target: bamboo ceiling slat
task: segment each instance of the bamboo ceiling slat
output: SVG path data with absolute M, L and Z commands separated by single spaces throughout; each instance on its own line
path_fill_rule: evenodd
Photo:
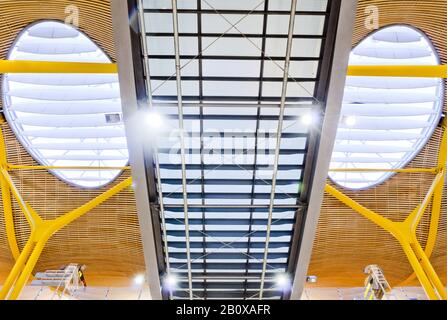
M 144 261 L 134 196 L 132 190 L 126 190 L 115 196 L 53 236 L 46 247 L 35 270 L 44 270 L 59 267 L 72 261 L 87 264 L 86 278 L 90 285 L 109 286 L 129 286 L 134 275 L 144 271 Z M 75 1 L 59 0 L 46 1 L 20 0 L 2 0 L 0 4 L 0 59 L 5 59 L 9 48 L 23 28 L 36 21 L 50 19 L 64 21 L 66 17 L 65 8 L 69 5 L 76 5 L 79 10 L 79 29 L 87 34 L 94 41 L 115 61 L 115 53 L 109 0 L 79 0 Z M 43 216 L 48 219 L 56 217 L 83 204 L 107 189 L 88 190 L 71 187 L 43 169 L 38 171 L 17 171 L 12 173 L 13 179 L 25 200 Z M 18 141 L 6 123 L 2 127 L 6 140 L 9 163 L 25 165 L 33 165 L 37 164 Z M 0 282 L 4 279 L 11 268 L 13 263 L 6 237 L 2 207 L 0 210 Z M 15 201 L 13 205 L 15 227 L 19 248 L 23 247 L 29 235 L 29 226 Z M 130 175 L 126 171 L 117 181 L 121 181 Z
M 379 264 L 384 270 L 385 274 L 393 286 L 408 278 L 412 271 L 397 241 L 389 234 L 330 196 L 325 194 L 310 266 L 308 274 L 317 275 L 319 279 L 317 286 L 326 287 L 339 287 L 362 286 L 364 278 L 363 269 L 369 264 Z M 447 63 L 447 14 L 447 1 L 430 1 L 400 0 L 388 1 L 360 0 L 358 8 L 353 40 L 354 47 L 372 31 L 365 28 L 365 9 L 370 5 L 376 5 L 379 11 L 380 27 L 395 24 L 406 24 L 411 25 L 425 32 L 435 46 L 443 63 Z M 378 212 L 396 221 L 401 221 L 421 202 L 433 180 L 433 175 L 425 173 L 398 174 L 388 181 L 374 188 L 365 191 L 353 192 L 341 188 L 345 193 L 365 206 Z M 437 242 L 431 260 L 443 281 L 447 283 L 447 197 L 444 195 L 442 214 Z M 421 153 L 410 163 L 407 167 L 431 167 L 436 166 L 439 147 L 442 131 L 438 128 Z M 418 231 L 420 242 L 425 245 L 429 227 L 429 214 L 425 214 Z
M 46 248 L 36 270 L 51 269 L 70 262 L 80 262 L 88 265 L 87 280 L 96 285 L 128 285 L 129 277 L 144 270 L 143 256 L 134 197 L 131 191 L 125 191 L 100 206 L 54 236 Z M 411 275 L 411 270 L 400 248 L 391 236 L 333 198 L 326 196 L 324 200 L 309 273 L 319 276 L 318 286 L 361 286 L 364 278 L 363 267 L 372 263 L 380 264 L 392 284 L 396 284 Z M 65 20 L 65 6 L 75 4 L 80 8 L 80 29 L 95 41 L 114 61 L 115 55 L 111 25 L 110 5 L 108 0 L 80 0 L 76 1 L 60 0 L 44 1 L 22 0 L 2 0 L 0 6 L 0 58 L 4 59 L 8 50 L 20 31 L 29 24 L 37 20 L 52 19 Z M 447 17 L 442 13 L 447 11 L 447 1 L 426 1 L 404 0 L 384 1 L 360 0 L 353 42 L 354 46 L 370 32 L 364 28 L 364 9 L 371 4 L 378 5 L 381 26 L 398 23 L 407 23 L 419 28 L 426 33 L 435 45 L 444 63 L 447 59 L 446 39 Z M 53 217 L 78 206 L 98 194 L 103 190 L 83 190 L 69 186 L 45 171 L 22 171 L 14 173 L 13 177 L 25 198 L 39 212 L 48 218 Z M 366 192 L 345 192 L 364 205 L 396 220 L 402 220 L 423 198 L 433 176 L 426 173 L 398 174 L 387 182 Z M 438 240 L 432 259 L 435 267 L 446 283 L 447 277 L 447 224 L 446 209 L 443 209 Z M 37 164 L 20 144 L 5 123 L 2 127 L 6 136 L 9 162 L 17 164 Z M 441 133 L 438 128 L 430 142 L 408 167 L 430 167 L 435 165 Z M 5 233 L 3 214 L 0 214 L 0 282 L 11 268 L 12 260 Z M 19 247 L 23 247 L 29 233 L 29 227 L 14 202 L 14 216 Z M 419 231 L 420 240 L 425 243 L 428 230 L 428 216 L 423 219 Z M 447 197 L 443 198 L 443 207 L 447 209 Z M 125 173 L 119 180 L 126 178 Z

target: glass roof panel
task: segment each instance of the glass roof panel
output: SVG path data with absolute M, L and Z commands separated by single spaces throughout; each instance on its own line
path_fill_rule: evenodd
M 171 293 L 171 298 L 189 298 L 188 271 L 192 273 L 192 291 L 195 298 L 219 298 L 250 299 L 259 295 L 262 275 L 265 275 L 264 298 L 280 299 L 285 293 L 275 285 L 272 275 L 289 269 L 289 256 L 295 221 L 302 207 L 300 196 L 309 133 L 313 125 L 303 120 L 322 104 L 315 98 L 320 77 L 320 63 L 323 59 L 324 22 L 328 14 L 327 0 L 299 0 L 293 37 L 282 130 L 278 132 L 279 116 L 282 94 L 291 0 L 269 1 L 268 6 L 262 1 L 223 1 L 211 0 L 193 1 L 198 5 L 193 8 L 178 2 L 178 35 L 180 43 L 182 106 L 184 132 L 186 191 L 182 187 L 181 142 L 175 129 L 179 128 L 179 115 L 175 63 L 174 31 L 170 4 L 166 1 L 145 0 L 144 5 L 144 20 L 150 73 L 148 79 L 152 92 L 153 105 L 166 119 L 167 126 L 172 131 L 158 141 L 158 157 L 163 202 L 158 204 L 164 211 L 167 251 L 164 255 L 170 263 L 170 272 L 182 276 L 179 287 Z M 281 134 L 276 184 L 269 227 L 269 212 L 278 134 Z M 187 214 L 189 229 L 185 228 L 184 190 L 187 198 Z M 190 246 L 192 269 L 188 270 L 187 240 Z M 267 259 L 263 261 L 268 231 L 270 235 Z M 230 282 L 228 276 L 239 277 L 239 281 Z

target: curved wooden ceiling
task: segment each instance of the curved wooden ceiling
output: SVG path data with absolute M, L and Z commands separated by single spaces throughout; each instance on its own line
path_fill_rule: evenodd
M 35 270 L 53 269 L 72 262 L 87 264 L 86 277 L 90 285 L 117 286 L 130 286 L 134 275 L 145 271 L 135 200 L 132 190 L 125 190 L 66 228 L 55 234 L 46 247 Z M 8 50 L 20 32 L 29 24 L 39 20 L 53 20 L 66 21 L 66 6 L 75 5 L 79 10 L 79 28 L 101 47 L 115 61 L 110 4 L 108 0 L 79 0 L 75 1 L 57 0 L 47 1 L 7 0 L 2 2 L 2 9 L 0 13 L 0 59 L 5 59 Z M 24 198 L 28 202 L 44 217 L 54 217 L 79 206 L 104 191 L 107 187 L 97 190 L 85 190 L 72 187 L 45 171 L 21 171 L 13 173 L 13 178 Z M 9 163 L 31 165 L 37 165 L 17 140 L 6 123 L 2 127 L 7 143 L 8 157 Z M 11 269 L 13 261 L 7 241 L 4 223 L 3 210 L 0 206 L 0 283 Z M 19 248 L 22 248 L 29 234 L 29 228 L 18 206 L 14 203 L 14 216 L 16 232 Z M 128 173 L 124 173 L 118 182 L 127 177 Z
M 363 269 L 370 264 L 379 264 L 392 285 L 399 285 L 412 274 L 412 270 L 398 243 L 389 234 L 330 196 L 325 195 L 311 261 L 308 274 L 317 275 L 319 279 L 317 286 L 330 287 L 362 286 L 364 278 Z M 408 24 L 420 29 L 428 35 L 439 53 L 442 63 L 447 63 L 447 16 L 442 13 L 447 11 L 447 2 L 439 1 L 407 1 L 361 0 L 359 2 L 352 46 L 356 45 L 372 31 L 365 28 L 365 22 L 368 17 L 368 6 L 377 6 L 379 16 L 379 27 L 396 24 Z M 345 193 L 362 204 L 396 221 L 401 221 L 421 202 L 433 179 L 433 175 L 422 173 L 403 173 L 395 176 L 390 180 L 372 189 L 356 192 L 344 190 Z M 437 241 L 431 261 L 444 282 L 447 280 L 447 197 L 444 195 L 442 213 Z M 439 127 L 421 152 L 407 167 L 431 167 L 436 165 L 442 130 Z M 425 214 L 419 229 L 419 239 L 425 246 L 429 228 L 429 214 Z M 444 103 L 444 113 L 446 108 Z
M 121 193 L 55 235 L 48 244 L 37 267 L 37 271 L 52 268 L 71 262 L 85 263 L 88 267 L 86 275 L 92 285 L 129 285 L 130 278 L 136 273 L 144 271 L 144 263 L 134 196 L 129 190 Z M 373 263 L 381 266 L 392 285 L 396 285 L 406 279 L 412 272 L 398 244 L 391 236 L 334 199 L 326 195 L 324 202 L 310 267 L 308 274 L 319 276 L 318 286 L 362 286 L 364 277 L 362 268 Z M 109 0 L 79 0 L 75 1 L 61 0 L 44 1 L 34 0 L 3 0 L 0 15 L 0 59 L 4 59 L 8 49 L 21 30 L 28 24 L 37 20 L 50 19 L 65 20 L 65 8 L 69 5 L 77 5 L 80 11 L 80 29 L 86 33 L 114 59 L 115 56 Z M 447 63 L 447 16 L 441 14 L 447 11 L 447 1 L 418 1 L 360 0 L 358 10 L 353 45 L 355 45 L 371 31 L 364 27 L 366 6 L 375 5 L 379 8 L 380 26 L 401 23 L 411 24 L 425 32 L 437 48 L 443 63 Z M 56 216 L 85 202 L 101 192 L 70 187 L 45 171 L 20 171 L 13 176 L 25 199 L 45 217 Z M 433 178 L 430 174 L 414 173 L 410 174 L 399 174 L 380 186 L 366 191 L 346 193 L 364 205 L 396 220 L 402 220 L 423 198 Z M 447 275 L 447 197 L 444 197 L 442 214 L 437 244 L 432 256 L 433 265 L 446 283 Z M 2 126 L 7 140 L 8 158 L 11 163 L 29 165 L 36 164 L 16 139 L 6 123 Z M 438 129 L 422 152 L 410 163 L 408 167 L 430 167 L 435 165 L 442 131 Z M 13 263 L 6 237 L 2 208 L 0 206 L 0 283 L 4 280 Z M 14 217 L 19 247 L 23 247 L 29 233 L 29 228 L 17 205 L 14 203 Z M 429 221 L 426 214 L 419 230 L 419 236 L 424 245 L 427 236 Z

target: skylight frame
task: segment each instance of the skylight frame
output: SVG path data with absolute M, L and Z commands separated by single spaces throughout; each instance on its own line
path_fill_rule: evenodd
M 328 74 L 330 73 L 333 43 L 335 39 L 335 32 L 332 34 L 325 34 L 323 35 L 327 43 L 324 45 L 322 45 L 320 55 L 324 54 L 324 58 L 320 61 L 324 61 L 324 65 L 318 68 L 318 76 L 321 76 L 322 81 L 315 86 L 315 90 L 312 95 L 315 96 L 316 94 L 320 102 L 314 105 L 316 116 L 316 122 L 319 122 L 321 120 L 320 115 L 324 108 L 325 95 L 327 88 Z M 190 104 L 195 105 L 202 103 L 204 108 L 212 104 L 216 107 L 216 105 L 221 105 L 226 102 L 233 101 L 238 105 L 254 102 L 249 99 L 245 98 L 239 99 L 239 97 L 234 98 L 230 96 L 230 100 L 224 99 L 217 99 L 220 100 L 227 100 L 225 101 L 217 101 L 210 99 L 206 101 L 201 101 L 195 97 L 190 98 L 188 97 L 182 99 L 185 100 L 185 106 Z M 313 156 L 317 143 L 318 139 L 318 134 L 314 133 L 312 139 L 313 140 L 306 143 L 306 150 L 309 151 L 305 158 L 307 166 L 306 165 L 307 174 L 303 178 L 308 185 L 311 178 L 314 163 Z M 283 208 L 284 206 L 288 206 L 289 209 L 294 210 L 297 215 L 305 214 L 303 204 L 300 200 L 307 199 L 310 190 L 303 190 L 302 199 L 297 199 L 297 203 L 293 205 L 288 205 L 275 204 L 275 208 Z M 337 5 L 334 5 L 331 12 L 331 23 L 326 19 L 325 23 L 326 30 L 330 24 L 333 28 L 337 21 Z M 165 210 L 174 208 L 180 211 L 184 204 L 180 201 L 178 203 L 166 205 L 154 204 L 154 206 L 158 206 L 162 210 L 167 211 Z M 220 200 L 211 204 L 206 204 L 207 208 L 205 209 L 209 210 L 209 208 L 216 209 L 229 209 L 230 204 L 224 205 Z M 286 264 L 286 272 L 294 272 L 295 256 L 290 256 Z M 163 101 L 158 101 L 153 105 L 161 104 L 165 105 L 175 106 L 176 97 L 174 96 L 168 98 Z M 188 212 L 191 212 L 193 210 L 198 210 L 197 214 L 203 211 L 203 206 L 199 204 L 193 204 L 188 201 Z M 297 230 L 294 234 L 294 238 L 287 242 L 290 250 L 292 241 L 296 245 L 297 248 L 294 247 L 293 250 L 298 249 L 299 244 L 294 241 L 300 240 L 299 239 L 300 230 Z M 270 103 L 266 101 L 270 100 L 278 103 L 280 97 L 274 98 L 267 99 L 261 104 L 256 106 L 262 110 L 264 105 L 267 107 Z M 297 105 L 301 105 L 301 107 L 309 101 L 296 99 L 292 104 L 288 104 L 294 109 Z M 243 207 L 246 209 L 252 210 L 249 205 L 245 204 L 240 204 L 238 205 L 234 204 L 234 206 L 230 206 L 235 210 Z M 246 271 L 251 278 L 252 276 L 253 270 L 248 270 L 244 269 L 242 273 L 245 274 Z M 190 169 L 191 168 L 200 169 L 200 164 L 196 163 L 198 164 L 190 165 Z M 185 245 L 185 242 L 180 241 L 175 245 L 179 245 L 178 249 L 181 249 L 182 244 Z M 325 17 L 327 18 L 329 15 L 329 5 L 325 13 Z M 163 159 L 161 159 L 160 167 L 167 166 L 167 165 L 163 163 Z M 198 81 L 201 79 L 194 78 L 192 79 L 187 79 L 190 81 Z M 225 278 L 233 276 L 227 272 L 225 274 Z M 216 297 L 215 293 L 207 297 L 210 298 L 214 298 Z M 315 130 L 317 131 L 321 123 L 317 123 Z M 151 75 L 151 79 L 153 80 L 152 72 L 147 72 L 146 69 L 146 73 Z M 199 243 L 192 242 L 193 245 L 203 244 L 203 242 Z M 134 66 L 139 66 L 139 62 L 134 62 Z M 299 229 L 301 226 L 294 225 L 295 229 Z M 136 56 L 141 56 L 140 52 L 136 52 Z M 178 200 L 181 200 L 181 194 L 178 194 Z M 266 206 L 264 203 L 261 207 L 265 210 Z M 227 298 L 235 298 L 235 295 L 229 297 L 227 293 Z M 163 199 L 168 195 L 164 192 Z M 159 255 L 161 250 L 157 250 L 157 255 Z M 283 298 L 283 295 L 280 296 L 276 295 L 276 297 Z M 272 250 L 276 244 L 271 245 Z M 201 271 L 197 270 L 199 272 L 198 276 L 204 276 L 200 275 Z M 164 77 L 170 77 L 169 73 Z M 179 293 L 183 294 L 186 292 L 182 291 Z M 131 8 L 129 12 L 134 12 Z M 233 79 L 223 79 L 231 81 Z M 298 224 L 300 219 L 296 219 Z M 159 271 L 163 273 L 163 268 Z M 272 281 L 272 277 L 267 280 Z M 182 297 L 185 298 L 190 297 L 188 296 L 190 295 Z M 256 209 L 260 208 L 257 204 Z M 190 75 L 184 76 L 182 77 L 189 77 Z M 155 95 L 150 98 L 156 98 Z M 169 164 L 173 170 L 172 164 Z M 284 165 L 284 168 L 287 168 L 287 165 Z M 205 246 L 208 246 L 208 243 L 205 243 Z M 284 295 L 284 298 L 287 298 L 287 295 Z M 320 11 L 317 15 L 321 15 Z M 149 44 L 149 50 L 150 48 L 150 43 L 148 40 Z M 163 222 L 161 222 L 162 228 L 163 226 Z M 185 277 L 183 280 L 187 281 Z M 155 77 L 159 77 L 156 74 Z M 173 76 L 173 80 L 176 78 Z M 281 81 L 279 78 L 277 81 Z M 187 167 L 187 173 L 189 168 Z M 236 244 L 241 245 L 242 243 Z M 335 3 L 339 1 L 334 1 Z M 290 14 L 290 11 L 287 13 Z M 289 99 L 293 100 L 293 98 Z M 165 80 L 166 78 L 162 79 Z M 144 44 L 144 38 L 143 41 Z
M 421 134 L 424 138 L 419 138 L 417 144 L 413 144 L 413 152 L 408 152 L 404 160 L 396 158 L 398 164 L 390 168 L 397 169 L 404 168 L 416 158 L 431 139 L 437 127 L 442 116 L 445 103 L 445 82 L 441 79 L 437 79 L 439 83 L 437 86 L 438 90 L 437 109 L 436 113 L 431 114 L 431 120 L 429 126 L 422 128 L 420 128 L 427 132 Z M 440 65 L 442 62 L 438 51 L 433 42 L 425 32 L 412 25 L 403 23 L 397 24 L 390 24 L 382 27 L 370 33 L 363 39 L 352 49 L 351 54 L 352 55 L 355 49 L 367 40 L 372 39 L 375 34 L 383 32 L 384 30 L 396 27 L 408 28 L 417 33 L 424 42 L 430 49 L 436 60 L 436 65 Z M 394 172 L 384 172 L 380 178 L 376 179 L 372 179 L 368 185 L 359 187 L 348 186 L 346 183 L 340 183 L 339 179 L 335 179 L 334 176 L 338 173 L 329 173 L 329 178 L 337 185 L 345 189 L 359 191 L 368 190 L 376 187 L 391 179 L 397 174 Z M 362 167 L 368 167 L 354 161 L 350 164 L 358 164 L 357 168 Z M 393 79 L 388 77 L 382 77 L 382 79 L 393 81 Z M 331 168 L 343 168 L 334 166 L 331 161 Z M 390 59 L 390 65 L 392 60 L 398 61 L 400 59 Z M 403 60 L 400 64 L 405 64 L 406 59 Z M 368 81 L 368 77 L 362 77 L 367 81 Z M 384 42 L 384 40 L 375 40 L 377 41 Z M 428 79 L 421 79 L 422 82 Z M 347 83 L 350 81 L 348 76 Z M 401 105 L 406 104 L 403 101 Z M 342 118 L 340 123 L 344 122 Z M 337 138 L 335 142 L 340 141 Z M 345 140 L 349 142 L 353 140 Z M 366 142 L 370 140 L 362 140 Z M 337 155 L 337 159 L 341 158 Z M 348 83 L 345 88 L 348 88 Z M 394 133 L 399 135 L 399 132 Z M 336 143 L 335 148 L 337 148 L 337 143 Z M 367 180 L 364 181 L 367 185 Z M 388 89 L 392 91 L 395 89 Z M 387 104 L 381 103 L 385 106 Z M 341 112 L 343 112 L 344 105 Z M 337 134 L 341 133 L 339 130 Z M 413 40 L 408 43 L 414 42 Z M 393 42 L 394 45 L 397 42 Z
M 42 19 L 33 22 L 24 27 L 14 40 L 7 54 L 6 59 L 14 59 L 13 54 L 19 55 L 20 60 L 25 59 L 27 55 L 33 55 L 32 59 L 27 60 L 35 60 L 52 61 L 48 58 L 56 57 L 55 61 L 78 61 L 72 59 L 76 56 L 80 57 L 83 62 L 90 62 L 85 60 L 82 53 L 70 53 L 38 54 L 18 52 L 17 49 L 19 42 L 34 28 L 40 25 L 48 24 L 59 24 L 71 29 L 76 32 L 76 37 L 73 37 L 74 32 L 71 37 L 60 36 L 47 39 L 55 41 L 61 40 L 66 42 L 81 37 L 85 41 L 95 48 L 95 54 L 98 62 L 111 63 L 112 59 L 108 55 L 95 41 L 84 32 L 71 25 L 68 25 L 61 21 L 52 19 Z M 50 169 L 48 171 L 61 180 L 71 186 L 83 189 L 100 189 L 115 181 L 122 173 L 124 169 L 104 170 L 72 170 Z M 4 108 L 4 114 L 7 121 L 19 141 L 35 161 L 45 166 L 60 165 L 50 163 L 37 147 L 35 148 L 30 140 L 30 135 L 26 135 L 21 125 L 16 121 L 17 117 L 17 111 L 10 111 L 11 104 L 9 95 L 5 94 L 5 91 L 8 87 L 10 74 L 5 74 L 2 78 L 2 100 Z M 119 87 L 116 90 L 116 101 L 112 102 L 112 99 L 105 98 L 100 100 L 94 99 L 96 101 L 114 103 L 115 107 L 107 113 L 105 107 L 101 112 L 78 113 L 73 116 L 115 113 L 122 115 Z M 118 131 L 109 138 L 96 136 L 98 137 L 83 138 L 88 140 L 101 139 L 105 140 L 110 138 L 120 140 L 123 147 L 117 150 L 127 150 L 127 145 L 123 121 L 120 125 L 101 126 L 104 128 L 113 129 L 121 129 L 122 134 L 118 134 Z M 30 103 L 51 105 L 55 108 L 58 103 L 62 106 L 71 103 L 70 107 L 65 108 L 65 110 L 72 108 L 76 105 L 78 101 L 70 100 L 37 100 L 29 99 Z M 117 168 L 128 166 L 129 159 L 128 155 L 111 161 L 115 163 L 108 165 L 97 165 L 96 162 L 93 166 L 118 167 Z M 114 75 L 114 82 L 105 81 L 102 86 L 119 86 L 117 75 Z M 73 163 L 67 166 L 91 166 L 83 161 L 73 159 Z M 96 173 L 97 177 L 96 184 L 94 177 L 86 178 L 85 182 L 89 184 L 83 184 L 84 179 L 82 177 L 86 172 L 89 177 L 89 173 Z M 80 177 L 71 178 L 65 175 L 77 172 L 83 172 Z M 24 112 L 29 114 L 29 118 L 35 117 L 39 117 L 39 112 Z M 56 75 L 51 74 L 38 74 L 44 78 L 50 79 Z M 50 90 L 56 90 L 56 85 L 45 85 Z M 38 85 L 29 79 L 25 83 L 33 86 Z M 108 178 L 100 176 L 104 173 L 111 174 Z M 108 160 L 90 160 L 90 162 L 107 161 Z M 65 161 L 61 155 L 57 161 Z M 50 116 L 54 115 L 59 116 L 55 113 L 47 112 Z M 78 102 L 84 102 L 93 101 L 83 99 Z M 67 142 L 72 138 L 68 137 L 63 139 Z M 85 86 L 92 86 L 92 84 L 78 84 Z M 91 128 L 96 130 L 100 127 L 96 126 Z M 55 138 L 47 136 L 50 140 L 54 140 Z M 35 74 L 27 74 L 32 78 Z M 111 77 L 107 75 L 99 75 L 109 78 Z M 116 113 L 116 105 L 120 110 Z M 42 150 L 52 150 L 50 147 Z M 74 151 L 67 148 L 67 152 Z M 81 163 L 75 164 L 76 161 L 81 161 Z M 61 77 L 69 75 L 60 74 Z M 61 113 L 59 117 L 65 117 Z M 14 78 L 18 75 L 12 74 Z M 81 79 L 81 76 L 74 76 Z M 46 116 L 44 112 L 41 116 Z M 82 143 L 81 138 L 78 143 Z M 46 139 L 42 137 L 37 139 Z M 107 150 L 113 150 L 108 147 Z M 93 186 L 90 182 L 95 183 Z M 54 144 L 50 142 L 48 145 Z

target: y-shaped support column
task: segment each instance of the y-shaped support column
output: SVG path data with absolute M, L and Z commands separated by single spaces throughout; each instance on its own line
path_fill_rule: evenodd
M 31 228 L 31 235 L 4 284 L 0 293 L 0 300 L 7 299 L 13 300 L 18 298 L 23 288 L 26 284 L 47 242 L 51 237 L 55 233 L 72 222 L 101 204 L 124 189 L 130 186 L 132 182 L 131 178 L 126 179 L 85 204 L 55 219 L 49 220 L 43 220 L 22 198 L 14 184 L 6 168 L 0 166 L 0 175 L 8 185 L 13 195 L 17 201 L 27 220 Z
M 444 183 L 444 170 L 441 170 L 436 176 L 427 195 L 424 199 L 423 203 L 419 206 L 402 222 L 394 222 L 361 205 L 330 185 L 326 185 L 325 191 L 368 219 L 392 234 L 399 242 L 409 261 L 416 275 L 430 300 L 435 300 L 441 299 L 447 301 L 447 293 L 442 283 L 437 275 L 423 249 L 422 249 L 416 236 L 416 229 L 420 221 L 422 216 L 433 196 L 435 190 Z

